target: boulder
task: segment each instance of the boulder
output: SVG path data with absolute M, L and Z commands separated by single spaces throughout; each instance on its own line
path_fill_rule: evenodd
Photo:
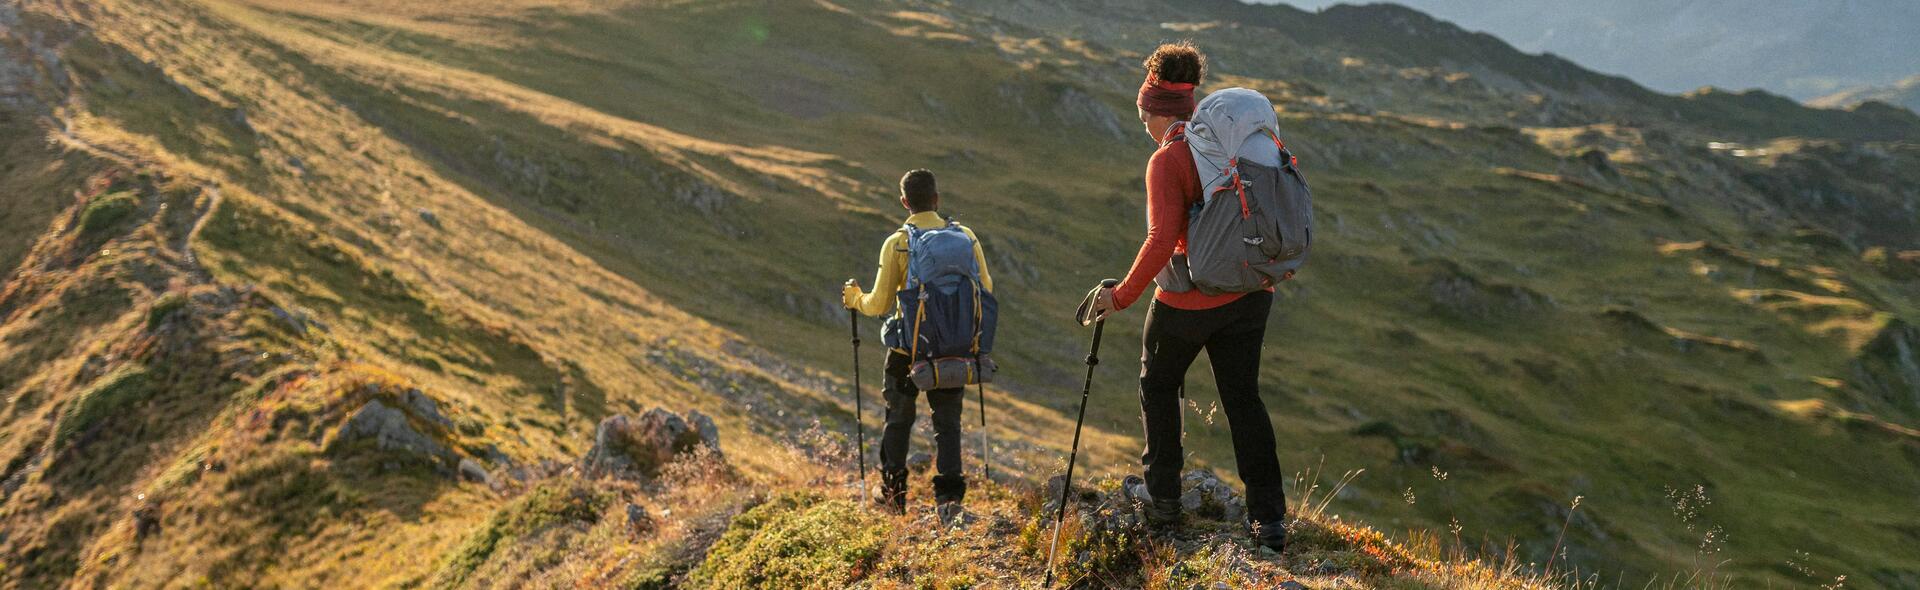
M 1246 519 L 1246 503 L 1239 493 L 1209 470 L 1191 470 L 1183 478 L 1181 503 L 1184 510 L 1190 514 L 1201 517 L 1216 519 L 1227 522 L 1240 522 Z
M 906 465 L 909 471 L 913 473 L 925 473 L 931 468 L 933 461 L 932 457 L 928 453 L 921 452 L 912 454 L 907 460 Z
M 437 402 L 416 388 L 408 390 L 403 394 L 402 401 L 411 411 L 414 416 L 422 420 L 437 424 L 444 428 L 452 428 L 453 423 L 438 410 Z
M 458 472 L 461 478 L 471 482 L 492 485 L 492 479 L 486 470 L 477 462 L 470 458 L 462 458 L 458 465 Z
M 438 442 L 414 429 L 409 422 L 406 412 L 388 405 L 377 399 L 369 401 L 350 417 L 341 428 L 335 440 L 339 444 L 371 439 L 378 448 L 431 456 L 447 455 L 447 449 Z
M 688 411 L 687 419 L 699 436 L 701 444 L 705 446 L 716 455 L 721 452 L 719 428 L 711 418 L 697 410 Z
M 593 445 L 582 459 L 587 469 L 593 472 L 618 474 L 633 473 L 649 477 L 655 475 L 661 467 L 678 457 L 704 447 L 718 453 L 719 437 L 717 429 L 705 415 L 695 415 L 694 424 L 669 411 L 655 407 L 634 420 L 622 415 L 614 415 L 602 420 L 595 432 Z

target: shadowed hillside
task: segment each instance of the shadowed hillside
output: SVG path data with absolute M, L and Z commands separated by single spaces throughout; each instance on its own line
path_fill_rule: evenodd
M 1285 556 L 1246 554 L 1229 537 L 1143 542 L 1096 510 L 1073 522 L 1085 587 L 1300 581 L 1316 587 L 1516 587 L 1599 575 L 1605 586 L 1697 578 L 1672 585 L 1920 586 L 1913 493 L 1920 483 L 1920 116 L 1894 108 L 1812 109 L 1764 93 L 1663 95 L 1392 6 L 1342 7 L 1316 13 L 1218 0 L 724 2 L 125 0 L 26 0 L 0 8 L 0 260 L 14 268 L 0 296 L 0 586 L 588 585 L 730 587 L 792 542 L 833 559 L 785 564 L 872 587 L 997 587 L 1037 572 L 1042 483 L 1063 464 L 1086 336 L 1065 319 L 1088 285 L 1124 271 L 1140 236 L 1146 141 L 1129 112 L 1142 54 L 1162 39 L 1193 38 L 1213 56 L 1208 90 L 1244 85 L 1269 95 L 1317 193 L 1323 245 L 1301 278 L 1281 287 L 1262 381 L 1288 470 L 1364 471 L 1301 525 L 1308 541 Z M 1001 297 L 1000 382 L 988 392 L 997 482 L 978 495 L 976 535 L 942 536 L 853 508 L 845 463 L 854 419 L 839 282 L 871 272 L 872 248 L 900 219 L 893 183 L 904 169 L 938 171 L 947 207 L 981 234 Z M 1138 460 L 1137 313 L 1111 325 L 1082 452 L 1094 506 Z M 589 470 L 607 418 L 655 409 L 702 413 L 724 437 L 724 460 L 696 457 L 636 480 Z M 1194 372 L 1187 438 L 1196 468 L 1232 463 L 1205 372 Z M 947 550 L 973 559 L 914 561 Z

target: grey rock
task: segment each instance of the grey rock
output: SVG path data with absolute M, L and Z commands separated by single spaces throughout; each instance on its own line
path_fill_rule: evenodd
M 626 434 L 632 430 L 631 420 L 626 415 L 614 415 L 603 419 L 596 427 L 593 445 L 583 458 L 583 462 L 590 470 L 619 472 L 632 468 L 633 462 L 621 448 Z
M 1114 112 L 1097 98 L 1090 94 L 1077 88 L 1070 87 L 1060 93 L 1053 108 L 1053 115 L 1061 122 L 1099 132 L 1107 137 L 1115 139 L 1125 139 L 1125 130 Z
M 675 454 L 692 450 L 700 441 L 698 432 L 680 416 L 660 408 L 653 408 L 642 414 L 636 423 L 635 440 L 641 445 L 639 450 L 652 453 L 656 463 L 665 463 Z
M 461 477 L 467 481 L 491 485 L 492 479 L 486 470 L 477 462 L 469 458 L 462 458 L 459 463 L 458 467 L 458 471 Z
M 441 223 L 437 215 L 431 210 L 424 208 L 420 208 L 416 211 L 422 221 L 433 228 L 438 229 L 442 227 Z
M 924 473 L 928 471 L 932 465 L 933 461 L 932 457 L 928 453 L 921 452 L 912 454 L 907 460 L 906 465 L 909 471 L 913 473 Z
M 1194 470 L 1187 473 L 1183 478 L 1183 492 L 1181 502 L 1183 509 L 1189 513 L 1200 517 L 1217 519 L 1227 522 L 1238 522 L 1246 519 L 1246 510 L 1244 498 L 1230 485 L 1222 481 L 1212 471 L 1202 470 Z
M 423 455 L 438 456 L 447 454 L 446 448 L 438 442 L 414 429 L 407 419 L 407 414 L 376 399 L 370 401 L 348 419 L 342 427 L 336 440 L 342 442 L 350 442 L 368 439 L 374 440 L 377 447 L 386 450 L 397 450 Z
M 716 454 L 721 453 L 720 434 L 718 427 L 710 417 L 697 410 L 691 410 L 687 415 L 687 419 L 699 436 L 700 443 Z
M 593 445 L 583 459 L 584 466 L 593 472 L 619 474 L 634 473 L 650 477 L 662 466 L 672 461 L 679 455 L 693 451 L 705 444 L 702 434 L 677 414 L 655 407 L 634 420 L 622 415 L 611 416 L 603 420 L 596 429 Z M 711 435 L 717 446 L 718 434 L 716 427 Z
M 626 508 L 627 526 L 629 535 L 633 537 L 643 537 L 655 531 L 655 523 L 653 519 L 645 508 L 635 503 L 627 503 Z
M 406 390 L 401 399 L 411 410 L 415 417 L 437 424 L 444 428 L 451 428 L 454 424 L 439 411 L 437 402 L 417 388 Z
M 287 324 L 296 332 L 302 336 L 307 335 L 309 328 L 307 319 L 305 314 L 291 311 L 285 309 L 274 305 L 270 310 L 278 319 Z

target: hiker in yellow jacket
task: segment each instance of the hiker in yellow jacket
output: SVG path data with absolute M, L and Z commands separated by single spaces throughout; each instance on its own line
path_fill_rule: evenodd
M 906 463 L 912 427 L 916 419 L 918 388 L 908 374 L 913 360 L 907 351 L 896 345 L 889 349 L 885 372 L 884 396 L 887 404 L 886 423 L 880 443 L 882 486 L 881 503 L 890 510 L 904 513 L 908 473 Z M 957 515 L 967 487 L 961 464 L 961 422 L 964 388 L 949 388 L 926 391 L 935 430 L 936 456 L 933 486 L 940 517 L 947 520 Z M 898 292 L 905 286 L 909 258 L 907 232 L 903 230 L 894 232 L 882 245 L 874 291 L 864 293 L 855 280 L 849 280 L 843 290 L 843 306 L 869 316 L 894 314 L 889 323 L 901 322 L 895 309 Z M 917 228 L 930 229 L 945 227 L 949 222 L 938 213 L 939 197 L 932 172 L 923 169 L 909 172 L 901 179 L 901 204 L 910 214 L 905 223 Z M 990 293 L 993 288 L 982 247 L 971 229 L 962 228 L 971 240 L 981 288 Z

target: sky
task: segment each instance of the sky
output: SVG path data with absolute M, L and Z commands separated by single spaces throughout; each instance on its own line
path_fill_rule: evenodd
M 1737 90 L 1758 88 L 1804 100 L 1859 86 L 1885 86 L 1920 72 L 1920 0 L 1397 0 L 1401 3 L 1472 30 L 1490 33 L 1529 53 L 1551 52 L 1601 72 L 1623 75 L 1656 90 L 1678 93 L 1708 85 Z M 1289 4 L 1312 11 L 1333 4 L 1335 0 L 1284 0 Z

